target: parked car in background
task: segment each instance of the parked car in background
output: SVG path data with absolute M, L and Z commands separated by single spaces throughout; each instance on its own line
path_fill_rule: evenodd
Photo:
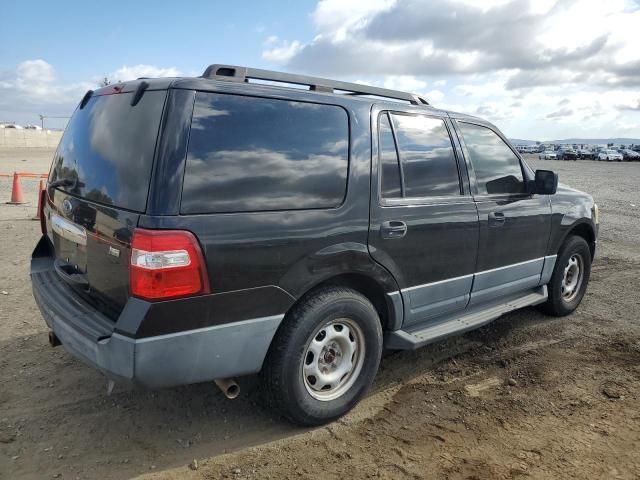
M 578 158 L 583 159 L 594 159 L 595 155 L 596 154 L 592 151 L 588 149 L 581 148 L 576 150 L 578 155 Z
M 628 161 L 639 161 L 640 159 L 640 153 L 630 149 L 622 149 L 618 151 L 623 155 L 623 160 Z
M 522 154 L 530 154 L 537 153 L 538 149 L 538 147 L 534 145 L 519 145 L 515 147 L 517 151 Z
M 549 160 L 550 159 L 557 159 L 557 153 L 551 150 L 547 150 L 539 154 L 539 159 Z
M 622 161 L 624 156 L 615 150 L 609 149 L 604 149 L 606 150 L 601 150 L 598 154 L 598 158 L 596 158 L 600 161 L 604 160 L 609 161 Z
M 576 161 L 578 157 L 578 155 L 576 151 L 572 148 L 563 148 L 565 149 L 560 149 L 557 154 L 557 158 L 561 160 L 571 160 Z

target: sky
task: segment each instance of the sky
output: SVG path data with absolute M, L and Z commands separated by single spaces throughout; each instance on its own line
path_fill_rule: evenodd
M 223 63 L 310 74 L 410 91 L 424 96 L 436 107 L 477 115 L 496 123 L 508 137 L 538 140 L 566 138 L 640 137 L 640 0 L 279 0 L 250 2 L 208 1 L 167 2 L 162 0 L 113 3 L 91 1 L 26 1 L 6 2 L 0 22 L 0 121 L 40 124 L 39 116 L 69 116 L 86 90 L 96 88 L 104 77 L 117 82 L 144 76 L 198 76 L 210 63 Z M 63 127 L 65 119 L 46 118 L 44 126 Z

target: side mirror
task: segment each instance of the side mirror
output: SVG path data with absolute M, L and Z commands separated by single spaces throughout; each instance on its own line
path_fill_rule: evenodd
M 555 194 L 557 190 L 558 182 L 558 174 L 552 171 L 548 170 L 536 170 L 535 175 L 535 193 L 539 194 L 548 195 Z

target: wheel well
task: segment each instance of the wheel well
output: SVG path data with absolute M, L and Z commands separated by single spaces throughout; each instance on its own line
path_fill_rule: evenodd
M 589 247 L 592 259 L 592 261 L 595 253 L 595 234 L 592 228 L 587 223 L 583 223 L 576 226 L 570 230 L 565 239 L 565 240 L 571 236 L 579 236 L 585 239 Z
M 381 323 L 382 329 L 386 330 L 393 313 L 392 307 L 386 297 L 385 291 L 380 284 L 371 278 L 362 274 L 350 273 L 348 274 L 341 274 L 327 279 L 316 285 L 304 294 L 296 303 L 296 304 L 317 289 L 329 286 L 338 286 L 350 288 L 357 291 L 366 297 L 372 304 L 378 313 Z

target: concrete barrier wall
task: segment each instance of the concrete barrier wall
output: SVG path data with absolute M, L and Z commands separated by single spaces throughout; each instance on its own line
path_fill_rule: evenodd
M 23 147 L 26 148 L 48 148 L 52 149 L 56 148 L 61 138 L 63 132 L 59 131 L 40 130 L 20 129 L 12 129 L 0 128 L 0 147 L 15 148 Z

